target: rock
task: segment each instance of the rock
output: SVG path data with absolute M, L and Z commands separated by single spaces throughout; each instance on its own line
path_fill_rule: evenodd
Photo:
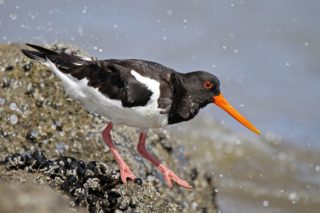
M 124 126 L 114 126 L 112 136 L 120 153 L 131 168 L 137 178 L 134 182 L 130 181 L 125 185 L 121 183 L 118 167 L 113 157 L 101 139 L 101 130 L 108 121 L 96 115 L 88 113 L 79 103 L 69 98 L 64 91 L 61 81 L 50 71 L 44 66 L 23 57 L 20 51 L 22 46 L 0 44 L 0 87 L 0 121 L 0 160 L 8 160 L 7 155 L 11 157 L 10 165 L 7 171 L 7 161 L 0 162 L 0 181 L 5 180 L 14 185 L 20 185 L 20 183 L 31 184 L 55 189 L 65 202 L 70 203 L 69 210 L 74 208 L 78 211 L 86 207 L 86 211 L 97 212 L 102 210 L 112 212 L 188 212 L 193 206 L 195 211 L 217 212 L 214 180 L 213 176 L 205 177 L 198 166 L 186 157 L 183 147 L 183 142 L 179 144 L 161 130 L 148 130 L 148 148 L 152 153 L 165 161 L 177 174 L 191 182 L 194 187 L 192 190 L 186 190 L 174 185 L 174 190 L 169 190 L 157 170 L 148 162 L 137 157 L 135 143 L 138 139 L 136 129 Z M 50 198 L 44 190 L 38 190 L 35 194 L 43 200 L 43 205 L 50 209 Z M 14 124 L 10 121 L 10 115 L 15 115 L 18 120 Z M 9 103 L 16 103 L 17 109 L 13 112 Z M 13 65 L 10 71 L 4 71 L 8 65 Z M 175 151 L 178 147 L 182 147 L 179 152 Z M 61 49 L 62 45 L 57 45 L 56 48 Z M 65 207 L 58 204 L 59 209 Z M 187 170 L 182 170 L 182 164 Z M 72 50 L 76 55 L 77 51 Z M 206 181 L 210 177 L 210 182 Z
M 69 212 L 73 212 L 70 208 L 65 198 L 60 194 L 51 190 L 44 190 L 38 186 L 31 184 L 15 184 L 11 183 L 1 182 L 0 185 L 0 189 L 2 196 L 0 196 L 0 208 L 2 213 L 20 212 L 29 213 L 42 213 Z
M 142 185 L 143 183 L 142 179 L 140 178 L 135 178 L 134 183 L 139 184 L 137 185 Z
M 6 66 L 4 70 L 7 71 L 11 71 L 15 68 L 14 67 L 13 65 L 8 65 L 7 68 Z
M 33 63 L 31 62 L 24 64 L 22 67 L 25 72 L 28 72 L 32 67 Z
M 2 80 L 1 87 L 4 88 L 9 88 L 11 84 L 11 79 L 6 78 L 2 78 Z

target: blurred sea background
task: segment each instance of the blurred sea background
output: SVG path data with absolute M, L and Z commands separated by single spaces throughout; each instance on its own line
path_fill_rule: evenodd
M 155 61 L 183 72 L 198 70 L 206 70 L 218 76 L 222 83 L 221 89 L 227 99 L 262 131 L 262 137 L 255 136 L 214 105 L 207 107 L 195 120 L 167 128 L 177 138 L 185 141 L 185 147 L 195 161 L 215 174 L 218 191 L 218 204 L 223 212 L 320 212 L 320 112 L 320 59 L 320 1 L 282 0 L 255 1 L 251 0 L 228 0 L 158 1 L 152 0 L 130 1 L 110 0 L 106 1 L 64 0 L 49 1 L 39 0 L 0 0 L 0 43 L 62 43 L 75 45 L 88 53 L 101 59 L 114 58 L 137 58 Z

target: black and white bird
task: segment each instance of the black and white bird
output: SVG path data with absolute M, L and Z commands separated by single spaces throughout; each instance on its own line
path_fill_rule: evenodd
M 260 131 L 231 106 L 222 95 L 218 78 L 212 74 L 202 71 L 197 71 L 186 73 L 181 73 L 155 62 L 135 59 L 117 59 L 99 60 L 74 54 L 68 54 L 62 51 L 55 51 L 31 44 L 26 44 L 34 50 L 21 49 L 23 53 L 28 57 L 39 61 L 49 67 L 62 81 L 66 91 L 71 97 L 81 102 L 87 110 L 108 118 L 110 121 L 101 134 L 103 139 L 110 149 L 120 167 L 121 181 L 126 184 L 127 179 L 135 179 L 136 177 L 121 157 L 112 141 L 110 133 L 113 124 L 123 124 L 141 129 L 137 150 L 141 155 L 152 163 L 162 174 L 167 184 L 171 189 L 173 181 L 185 188 L 191 188 L 190 184 L 176 175 L 156 158 L 147 151 L 145 146 L 146 132 L 147 128 L 158 128 L 192 119 L 198 114 L 199 110 L 210 103 L 214 103 L 223 109 L 245 126 L 259 135 Z

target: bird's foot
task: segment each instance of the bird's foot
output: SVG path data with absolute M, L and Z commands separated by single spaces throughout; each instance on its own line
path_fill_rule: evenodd
M 178 177 L 173 171 L 166 167 L 162 164 L 161 163 L 158 167 L 159 170 L 162 174 L 169 188 L 172 188 L 173 186 L 172 181 L 176 182 L 179 185 L 187 189 L 191 189 L 192 187 L 188 182 Z
M 130 179 L 133 181 L 137 178 L 136 177 L 132 172 L 127 164 L 123 161 L 120 164 L 119 162 L 120 171 L 121 179 L 124 184 L 126 184 L 127 180 Z

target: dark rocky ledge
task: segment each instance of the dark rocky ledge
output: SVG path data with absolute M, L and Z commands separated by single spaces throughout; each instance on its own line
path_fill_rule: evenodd
M 66 95 L 60 82 L 46 67 L 28 60 L 20 52 L 21 45 L 10 45 L 0 44 L 0 160 L 2 160 L 0 167 L 0 208 L 5 212 L 72 212 L 72 209 L 83 212 L 217 212 L 216 189 L 213 182 L 213 178 L 195 164 L 180 147 L 184 146 L 171 139 L 167 133 L 161 130 L 148 130 L 148 147 L 152 153 L 163 159 L 175 172 L 193 184 L 193 190 L 185 190 L 175 185 L 173 190 L 168 189 L 158 172 L 146 161 L 141 159 L 135 149 L 139 137 L 136 129 L 123 126 L 115 126 L 112 135 L 113 139 L 121 154 L 139 179 L 125 185 L 120 182 L 116 163 L 101 138 L 100 133 L 106 122 L 103 118 L 89 113 L 82 108 L 80 104 L 72 100 Z

